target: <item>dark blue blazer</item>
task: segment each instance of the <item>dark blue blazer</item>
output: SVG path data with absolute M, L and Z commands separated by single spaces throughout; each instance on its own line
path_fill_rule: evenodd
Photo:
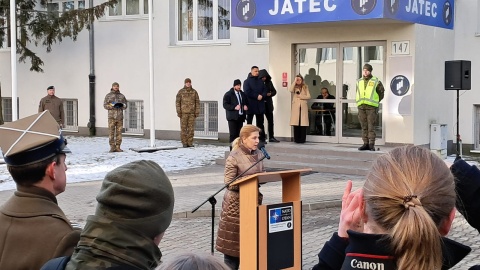
M 226 92 L 223 98 L 223 107 L 226 111 L 226 115 L 227 121 L 235 121 L 239 120 L 244 121 L 246 117 L 247 111 L 243 111 L 243 115 L 239 115 L 239 111 L 235 110 L 235 106 L 239 105 L 237 97 L 234 88 L 231 88 L 230 90 Z M 249 107 L 249 101 L 247 97 L 243 91 L 238 92 L 241 94 L 242 102 L 241 107 L 243 108 L 244 105 L 248 105 L 246 106 Z

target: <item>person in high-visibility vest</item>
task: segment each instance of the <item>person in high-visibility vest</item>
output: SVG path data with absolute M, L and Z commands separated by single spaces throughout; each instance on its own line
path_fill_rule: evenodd
M 362 78 L 358 79 L 356 85 L 356 101 L 358 108 L 358 116 L 362 131 L 362 135 L 363 145 L 357 149 L 360 150 L 366 150 L 375 151 L 375 140 L 376 136 L 374 128 L 376 119 L 378 114 L 378 109 L 380 101 L 384 98 L 384 92 L 385 90 L 380 80 L 372 74 L 373 67 L 369 64 L 363 65 Z

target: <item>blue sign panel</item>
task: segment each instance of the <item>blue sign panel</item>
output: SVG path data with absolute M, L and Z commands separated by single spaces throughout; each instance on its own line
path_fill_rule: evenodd
M 235 14 L 232 18 L 232 25 L 243 27 L 254 26 L 306 23 L 327 22 L 381 18 L 383 17 L 383 5 L 376 0 L 232 0 L 232 9 L 236 9 L 231 13 Z
M 453 29 L 454 0 L 385 0 L 385 6 L 384 17 L 421 24 L 429 25 L 449 29 Z
M 350 21 L 369 19 L 377 19 L 386 18 L 434 26 L 449 29 L 453 29 L 454 0 L 232 0 L 232 7 L 233 11 L 232 22 L 232 26 L 243 27 L 252 27 L 272 25 L 293 24 L 327 22 Z

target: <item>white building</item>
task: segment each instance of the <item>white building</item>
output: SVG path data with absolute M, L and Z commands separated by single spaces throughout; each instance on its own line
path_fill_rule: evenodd
M 157 138 L 178 138 L 180 125 L 175 110 L 175 96 L 186 77 L 190 78 L 205 107 L 205 117 L 197 121 L 196 136 L 224 139 L 228 138 L 228 129 L 222 104 L 222 97 L 236 78 L 245 79 L 252 65 L 267 68 L 279 93 L 275 98 L 275 136 L 284 140 L 290 140 L 292 133 L 289 124 L 291 96 L 287 89 L 295 74 L 303 74 L 314 98 L 319 94 L 321 87 L 327 87 L 334 96 L 335 112 L 330 115 L 334 123 L 331 137 L 318 133 L 321 124 L 320 111 L 311 111 L 311 126 L 306 141 L 361 144 L 355 99 L 355 81 L 359 78 L 363 63 L 372 63 L 374 75 L 380 78 L 387 91 L 381 105 L 377 130 L 377 145 L 393 145 L 402 144 L 428 145 L 430 141 L 430 124 L 447 124 L 447 140 L 455 142 L 456 126 L 456 91 L 444 91 L 445 60 L 471 60 L 471 91 L 460 91 L 460 134 L 466 149 L 480 149 L 480 73 L 480 54 L 476 53 L 480 45 L 480 1 L 429 0 L 388 1 L 350 0 L 295 0 L 169 0 L 154 2 L 154 18 L 155 126 Z M 148 28 L 146 0 L 122 0 L 122 5 L 108 11 L 107 16 L 95 23 L 96 120 L 97 134 L 106 134 L 107 117 L 102 105 L 104 96 L 109 91 L 112 82 L 117 81 L 130 103 L 125 125 L 126 133 L 149 135 L 150 124 L 149 111 Z M 44 48 L 35 48 L 45 62 L 45 73 L 30 73 L 28 64 L 20 64 L 18 74 L 19 110 L 20 117 L 35 113 L 40 99 L 44 96 L 48 85 L 55 85 L 58 96 L 65 99 L 69 114 L 69 130 L 88 135 L 89 107 L 88 85 L 89 63 L 88 31 L 83 31 L 76 42 L 68 40 L 54 46 L 51 53 L 46 54 Z M 10 83 L 10 51 L 0 49 L 0 72 L 4 109 L 8 111 Z M 85 5 L 85 1 L 54 1 L 50 8 L 61 10 L 72 5 L 77 8 Z M 312 99 L 309 104 L 321 101 Z M 202 3 L 211 3 L 211 8 Z

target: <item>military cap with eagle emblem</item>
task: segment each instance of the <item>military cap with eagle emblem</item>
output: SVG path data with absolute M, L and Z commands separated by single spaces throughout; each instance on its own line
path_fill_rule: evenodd
M 47 110 L 40 113 L 9 123 L 0 126 L 0 146 L 4 159 L 5 163 L 11 166 L 17 166 L 26 165 L 45 160 L 54 156 L 60 153 L 72 153 L 66 146 L 66 139 L 62 136 L 60 127 L 57 122 Z

